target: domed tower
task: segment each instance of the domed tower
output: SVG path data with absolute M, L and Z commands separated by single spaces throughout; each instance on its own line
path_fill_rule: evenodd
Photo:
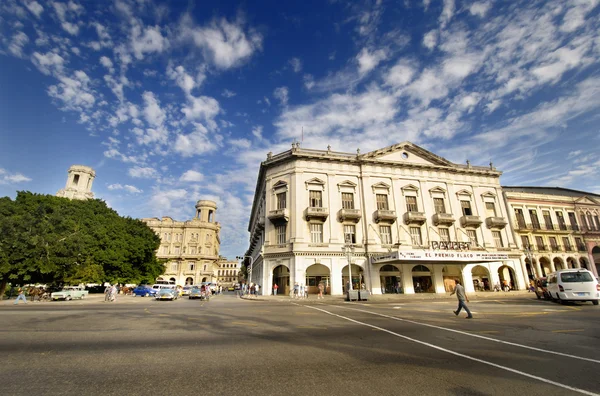
M 195 218 L 203 222 L 216 223 L 216 218 L 215 220 L 217 206 L 216 202 L 208 200 L 198 200 L 195 206 L 196 210 Z
M 90 167 L 79 165 L 74 165 L 69 168 L 67 182 L 65 188 L 58 191 L 57 196 L 72 199 L 78 199 L 82 200 L 89 199 L 93 199 L 94 195 L 91 190 L 93 181 L 96 175 L 94 170 Z

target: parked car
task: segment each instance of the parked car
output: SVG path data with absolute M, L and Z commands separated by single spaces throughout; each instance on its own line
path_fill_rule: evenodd
M 51 300 L 57 300 L 61 299 L 66 300 L 71 300 L 74 298 L 80 299 L 84 299 L 89 293 L 88 291 L 81 287 L 75 286 L 64 286 L 61 291 L 51 293 Z
M 133 297 L 137 296 L 148 297 L 150 296 L 155 297 L 157 293 L 157 290 L 153 289 L 153 288 L 147 285 L 140 285 L 133 289 Z
M 598 306 L 600 299 L 600 286 L 593 274 L 588 269 L 570 269 L 560 270 L 547 275 L 547 279 L 548 283 L 547 287 L 549 295 L 553 300 L 561 302 L 568 301 L 589 301 Z
M 547 300 L 551 299 L 551 297 L 547 289 L 547 278 L 545 277 L 540 277 L 542 278 L 538 278 L 535 282 L 535 292 L 538 299 L 539 299 L 543 298 Z
M 190 295 L 191 289 L 192 291 L 192 286 L 184 286 L 182 289 L 181 294 L 182 296 L 186 296 Z
M 171 301 L 175 300 L 179 298 L 179 293 L 178 291 L 174 289 L 162 288 L 157 292 L 156 297 L 155 295 L 156 300 L 171 300 Z

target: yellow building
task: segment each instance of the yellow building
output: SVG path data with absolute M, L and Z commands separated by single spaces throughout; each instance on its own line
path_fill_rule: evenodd
M 203 282 L 216 282 L 220 261 L 220 225 L 216 220 L 217 206 L 215 202 L 207 200 L 200 200 L 195 204 L 196 214 L 193 219 L 186 221 L 176 221 L 166 216 L 161 219 L 155 218 L 146 218 L 142 219 L 161 239 L 161 244 L 157 253 L 157 258 L 169 260 L 165 263 L 166 268 L 164 275 L 156 280 L 174 281 L 179 285 L 191 285 Z

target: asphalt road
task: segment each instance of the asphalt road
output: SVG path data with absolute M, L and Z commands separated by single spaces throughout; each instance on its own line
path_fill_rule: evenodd
M 232 294 L 223 294 L 207 302 L 183 299 L 173 302 L 126 296 L 113 303 L 103 303 L 98 295 L 82 301 L 34 303 L 16 306 L 7 301 L 0 302 L 0 394 L 5 395 L 193 395 L 249 394 L 254 395 L 490 395 L 513 394 L 540 395 L 600 394 L 600 309 L 588 303 L 563 305 L 537 300 L 529 295 L 483 299 L 470 302 L 474 318 L 466 321 L 464 312 L 458 317 L 451 312 L 456 308 L 455 300 L 420 300 L 399 298 L 395 301 L 344 302 L 339 298 L 295 300 L 283 297 L 254 300 L 239 299 Z

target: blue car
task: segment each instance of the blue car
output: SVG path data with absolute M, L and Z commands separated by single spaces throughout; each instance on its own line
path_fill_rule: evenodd
M 152 297 L 156 296 L 157 292 L 158 291 L 149 286 L 145 285 L 143 285 L 136 287 L 133 291 L 133 296 L 140 296 L 145 297 L 152 296 Z

